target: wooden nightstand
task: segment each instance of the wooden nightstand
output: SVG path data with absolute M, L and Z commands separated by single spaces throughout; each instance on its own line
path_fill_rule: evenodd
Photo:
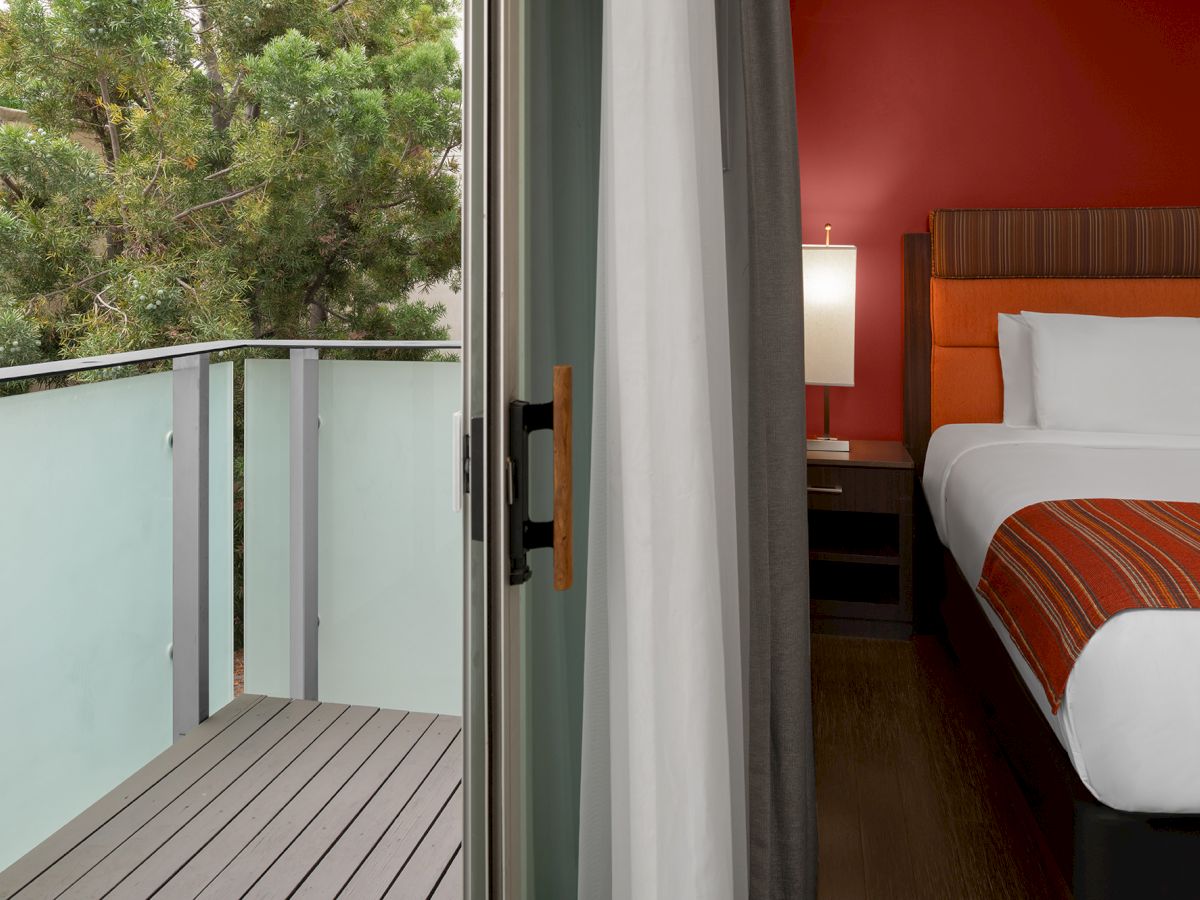
M 914 478 L 913 460 L 900 442 L 852 441 L 850 453 L 808 452 L 808 494 L 812 621 L 815 632 L 906 638 L 912 632 L 912 521 Z

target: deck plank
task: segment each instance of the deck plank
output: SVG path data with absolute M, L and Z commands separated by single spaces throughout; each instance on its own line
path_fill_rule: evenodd
M 323 898 L 337 896 L 388 829 L 404 811 L 462 730 L 454 717 L 439 716 L 338 839 L 294 894 L 294 898 Z M 348 896 L 367 896 L 364 892 L 349 890 Z M 461 761 L 454 767 L 461 781 Z M 384 890 L 390 882 L 390 878 L 382 886 Z
M 166 805 L 182 794 L 268 721 L 287 706 L 288 701 L 268 697 L 258 702 L 156 783 L 117 813 L 16 895 L 21 900 L 58 896 L 89 871 L 129 836 L 151 819 Z
M 460 900 L 464 897 L 463 884 L 463 853 L 460 847 L 438 885 L 430 900 Z
M 262 695 L 243 694 L 217 712 L 93 804 L 6 869 L 0 872 L 0 900 L 7 900 L 47 870 L 102 826 L 180 765 L 263 699 Z
M 247 896 L 264 900 L 282 900 L 290 895 L 305 879 L 322 857 L 350 825 L 380 787 L 412 749 L 436 719 L 430 714 L 410 713 L 402 723 L 361 767 L 329 803 L 307 826 L 253 887 Z
M 462 781 L 462 740 L 460 732 L 412 799 L 396 817 L 382 837 L 370 850 L 369 855 L 346 886 L 345 895 L 349 897 L 382 896 L 404 867 L 429 828 Z
M 463 790 L 460 784 L 401 871 L 384 897 L 396 900 L 410 900 L 414 898 L 428 898 L 433 891 L 461 846 L 463 836 L 462 823 Z
M 128 873 L 107 896 L 108 900 L 136 900 L 150 896 L 285 770 L 349 708 L 343 704 L 319 704 L 209 803 L 197 813 L 189 810 L 187 816 L 172 834 L 166 834 L 168 824 L 164 816 L 156 817 L 135 836 L 144 838 L 139 852 L 143 860 L 132 867 L 129 853 L 121 860 L 121 854 L 135 842 L 133 838 L 106 860 L 122 867 L 119 874 Z M 155 831 L 152 840 L 146 840 L 142 832 Z M 293 702 L 293 707 L 312 701 Z M 286 711 L 274 720 L 281 720 Z M 262 729 L 256 738 L 268 729 Z
M 165 806 L 143 826 L 132 833 L 116 848 L 61 895 L 61 900 L 90 900 L 105 896 L 118 885 L 120 881 L 229 787 L 264 759 L 317 709 L 320 704 L 310 700 L 293 700 L 179 796 Z
M 0 875 L 0 881 L 12 897 L 78 900 L 104 896 L 114 900 L 247 897 L 305 897 L 462 896 L 462 722 L 458 717 L 300 700 L 248 697 L 226 707 Z
M 277 778 L 248 805 L 220 832 L 190 859 L 165 885 L 162 892 L 164 897 L 196 897 L 275 817 L 331 760 L 345 759 L 336 756 L 379 711 L 372 707 L 352 706 L 309 746 L 281 776 Z
M 223 900 L 244 895 L 331 800 L 337 795 L 363 764 L 388 737 L 402 724 L 407 714 L 397 711 L 381 710 L 284 808 L 206 887 L 199 896 L 208 900 Z

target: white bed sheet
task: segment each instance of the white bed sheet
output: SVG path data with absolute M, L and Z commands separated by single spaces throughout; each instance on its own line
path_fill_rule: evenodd
M 1200 813 L 1200 610 L 1135 610 L 1116 615 L 1097 631 L 1074 664 L 1058 714 L 1052 712 L 1041 685 L 990 606 L 975 595 L 1087 787 L 1102 802 L 1116 809 L 1154 813 Z M 933 435 L 927 452 L 923 483 L 937 531 L 973 588 L 978 582 L 991 538 L 1005 518 L 1027 505 L 1048 500 L 1095 498 L 1146 499 L 1200 502 L 1200 437 L 1053 431 L 986 424 L 945 425 Z

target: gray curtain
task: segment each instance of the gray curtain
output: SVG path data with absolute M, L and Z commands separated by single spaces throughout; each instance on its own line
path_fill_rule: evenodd
M 811 705 L 805 406 L 800 204 L 793 62 L 789 8 L 787 0 L 724 0 L 718 3 L 718 33 L 721 41 L 727 236 L 730 280 L 734 391 L 745 414 L 734 423 L 744 457 L 738 465 L 739 495 L 748 499 L 738 512 L 741 549 L 746 708 L 749 866 L 749 896 L 755 900 L 816 897 L 816 835 Z

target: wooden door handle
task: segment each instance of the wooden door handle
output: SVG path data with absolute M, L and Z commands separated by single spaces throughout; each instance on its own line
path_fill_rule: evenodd
M 515 399 L 509 403 L 508 512 L 508 545 L 510 560 L 509 583 L 515 586 L 527 582 L 533 575 L 526 555 L 530 549 L 553 548 L 554 589 L 567 590 L 573 583 L 573 450 L 572 366 L 555 366 L 553 370 L 553 396 L 551 401 L 535 404 Z M 529 518 L 530 484 L 530 459 L 528 441 L 530 432 L 551 430 L 553 434 L 553 519 L 548 521 L 534 521 Z
M 573 582 L 573 370 L 571 366 L 554 366 L 553 377 L 553 543 L 554 587 L 560 591 L 570 588 Z

